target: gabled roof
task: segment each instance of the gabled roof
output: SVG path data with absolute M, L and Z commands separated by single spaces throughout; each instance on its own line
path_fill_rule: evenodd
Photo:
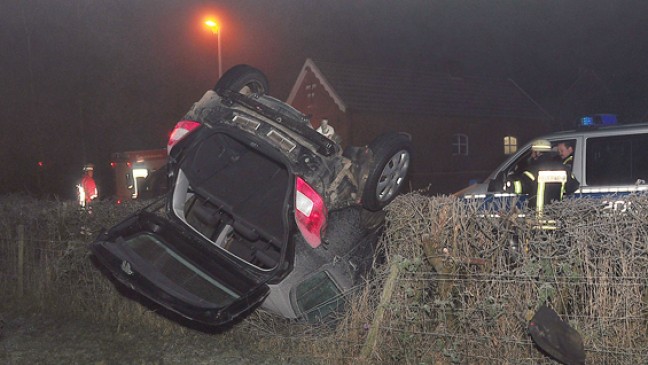
M 503 117 L 545 119 L 551 119 L 550 115 L 517 85 L 512 80 L 468 77 L 456 77 L 445 74 L 414 70 L 392 69 L 375 69 L 317 61 L 307 59 L 288 98 L 288 103 L 292 103 L 297 93 L 301 88 L 306 73 L 310 68 L 343 112 L 346 110 L 440 116 Z

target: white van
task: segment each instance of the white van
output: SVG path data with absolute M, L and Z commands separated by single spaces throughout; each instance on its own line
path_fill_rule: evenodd
M 582 118 L 581 127 L 576 130 L 559 132 L 539 137 L 550 141 L 554 147 L 561 141 L 570 141 L 574 144 L 573 163 L 573 174 L 580 184 L 580 188 L 571 196 L 597 196 L 615 194 L 626 194 L 648 190 L 648 123 L 621 125 L 609 125 L 605 123 L 595 123 L 592 118 Z M 467 198 L 484 198 L 490 195 L 498 196 L 507 194 L 502 194 L 504 185 L 507 178 L 517 166 L 527 160 L 531 152 L 531 143 L 521 148 L 501 165 L 482 183 L 472 185 L 455 194 Z

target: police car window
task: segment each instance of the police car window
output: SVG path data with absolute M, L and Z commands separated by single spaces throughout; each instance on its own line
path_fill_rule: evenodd
M 614 136 L 610 137 L 588 138 L 586 146 L 586 181 L 588 186 L 613 185 L 625 185 L 634 184 L 639 180 L 648 180 L 648 149 L 644 146 L 648 145 L 648 134 L 635 134 L 637 135 Z

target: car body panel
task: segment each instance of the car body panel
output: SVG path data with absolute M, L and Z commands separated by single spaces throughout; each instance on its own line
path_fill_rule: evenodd
M 305 318 L 310 310 L 319 310 L 318 305 L 311 308 L 303 308 L 297 297 L 297 291 L 301 285 L 305 285 L 311 278 L 321 273 L 325 273 L 332 286 L 336 288 L 340 295 L 350 290 L 359 279 L 368 273 L 371 267 L 378 240 L 382 231 L 382 226 L 367 228 L 362 222 L 364 214 L 382 214 L 382 212 L 376 213 L 368 213 L 357 207 L 351 207 L 331 212 L 327 237 L 322 249 L 313 250 L 304 243 L 302 238 L 297 237 L 294 269 L 282 281 L 270 285 L 270 295 L 261 306 L 266 309 L 279 314 L 287 318 Z M 326 312 L 321 314 L 326 317 Z

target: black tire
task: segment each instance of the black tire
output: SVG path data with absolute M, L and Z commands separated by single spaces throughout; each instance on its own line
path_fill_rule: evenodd
M 245 95 L 254 94 L 262 95 L 268 93 L 269 89 L 269 84 L 266 76 L 259 70 L 251 66 L 242 64 L 233 67 L 226 71 L 217 82 L 213 90 L 220 95 L 224 91 L 229 90 L 240 93 Z
M 365 209 L 372 211 L 377 211 L 382 209 L 394 199 L 403 190 L 407 173 L 410 165 L 411 149 L 411 140 L 410 136 L 404 133 L 395 133 L 386 133 L 376 138 L 369 146 L 373 154 L 373 163 L 369 170 L 364 188 L 362 199 L 362 204 Z

